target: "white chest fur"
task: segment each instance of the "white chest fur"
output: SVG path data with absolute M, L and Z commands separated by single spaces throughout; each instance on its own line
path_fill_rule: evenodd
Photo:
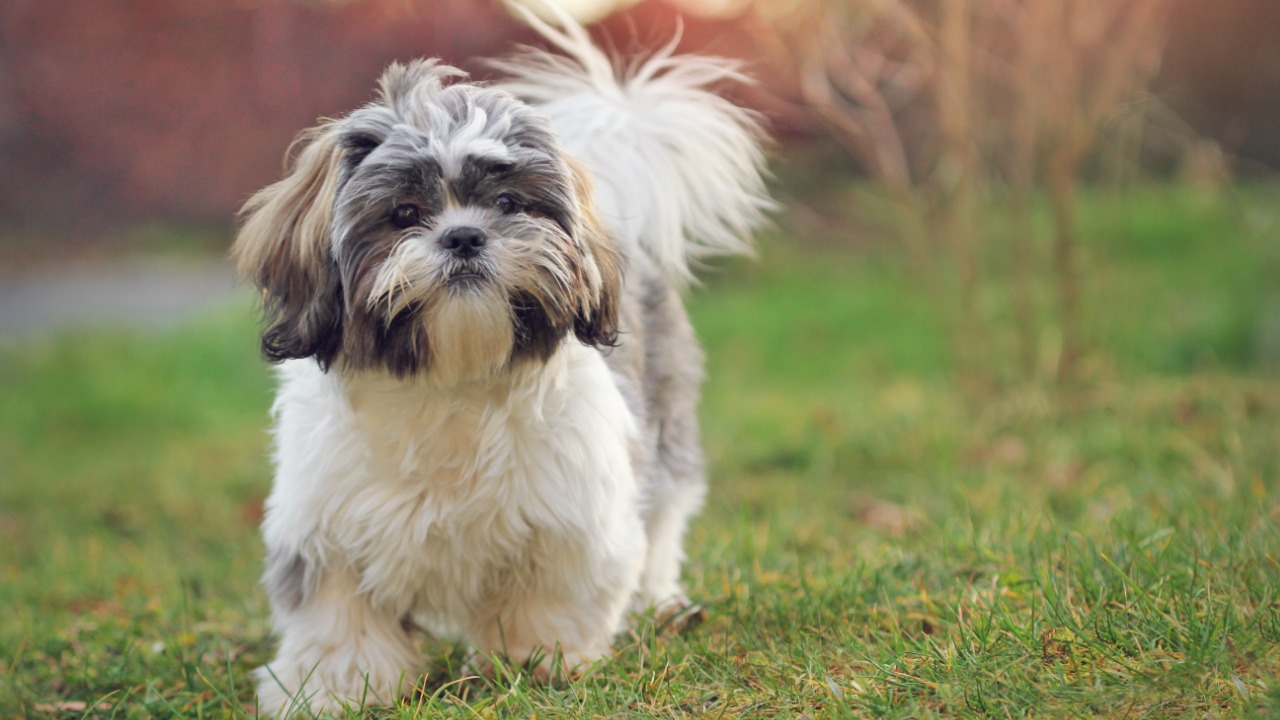
M 447 388 L 375 375 L 353 376 L 321 372 L 313 362 L 301 361 L 284 364 L 277 404 L 277 476 L 263 532 L 268 546 L 296 553 L 317 566 L 344 566 L 359 578 L 359 590 L 375 605 L 396 613 L 415 612 L 435 632 L 456 633 L 495 600 L 537 580 L 532 576 L 555 564 L 591 568 L 601 553 L 616 556 L 620 549 L 600 540 L 618 537 L 617 524 L 638 525 L 637 490 L 628 451 L 635 424 L 599 352 L 570 342 L 548 363 L 516 371 L 497 381 Z

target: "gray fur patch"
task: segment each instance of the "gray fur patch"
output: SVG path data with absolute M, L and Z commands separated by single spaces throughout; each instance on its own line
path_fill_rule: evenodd
M 315 573 L 308 562 L 301 554 L 274 550 L 269 550 L 262 582 L 272 606 L 278 611 L 282 610 L 291 611 L 300 607 L 316 589 Z
M 633 412 L 642 424 L 641 447 L 633 449 L 633 464 L 642 485 L 646 520 L 665 511 L 693 489 L 705 486 L 704 461 L 698 433 L 697 408 L 703 376 L 703 356 L 678 293 L 671 284 L 656 274 L 628 279 L 623 305 L 622 344 L 605 355 Z

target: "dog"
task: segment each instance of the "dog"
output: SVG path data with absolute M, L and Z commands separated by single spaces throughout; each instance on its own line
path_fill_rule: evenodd
M 382 75 L 377 100 L 299 135 L 286 176 L 245 203 L 232 253 L 237 269 L 261 291 L 264 356 L 280 366 L 274 413 L 275 476 L 262 527 L 267 555 L 263 580 L 279 642 L 274 659 L 257 671 L 259 707 L 263 713 L 324 712 L 362 703 L 391 704 L 412 689 L 422 670 L 413 630 L 464 640 L 478 662 L 498 656 L 572 674 L 609 655 L 612 639 L 635 614 L 668 618 L 690 607 L 679 583 L 684 529 L 703 502 L 706 487 L 696 411 L 704 362 L 681 299 L 700 260 L 749 251 L 750 236 L 769 211 L 761 121 L 711 88 L 746 79 L 732 61 L 674 54 L 674 44 L 622 70 L 563 14 L 545 21 L 523 9 L 524 17 L 558 52 L 524 48 L 491 66 L 505 78 L 486 85 L 435 59 L 392 65 Z

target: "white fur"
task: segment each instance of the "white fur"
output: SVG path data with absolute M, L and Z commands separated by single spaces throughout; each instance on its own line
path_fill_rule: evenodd
M 596 200 L 602 219 L 625 245 L 632 260 L 647 259 L 676 284 L 693 282 L 693 266 L 708 257 L 750 253 L 749 234 L 774 206 L 764 187 L 765 160 L 761 147 L 763 135 L 755 115 L 709 90 L 718 83 L 750 83 L 733 61 L 705 56 L 673 56 L 675 42 L 621 74 L 585 31 L 551 3 L 540 3 L 540 9 L 557 20 L 560 28 L 551 27 L 523 6 L 513 3 L 513 9 L 568 56 L 532 50 L 513 58 L 489 63 L 512 77 L 499 85 L 542 110 L 570 152 L 586 165 L 596 182 Z
M 298 609 L 276 614 L 276 628 L 283 640 L 278 655 L 261 675 L 261 708 L 274 713 L 289 708 L 288 693 L 311 698 L 311 708 L 331 708 L 366 697 L 383 702 L 401 695 L 421 671 L 400 620 L 408 614 L 431 633 L 468 638 L 481 652 L 502 652 L 517 658 L 559 647 L 569 668 L 604 656 L 639 585 L 646 544 L 629 452 L 637 429 L 600 353 L 570 341 L 549 361 L 481 383 L 450 385 L 427 380 L 409 383 L 377 375 L 350 376 L 321 372 L 312 361 L 291 361 L 282 366 L 276 406 L 278 470 L 263 529 L 268 547 L 295 553 L 326 573 L 320 587 Z

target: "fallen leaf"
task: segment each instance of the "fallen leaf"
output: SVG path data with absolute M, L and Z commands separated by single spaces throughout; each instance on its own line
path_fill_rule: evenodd
M 851 512 L 854 517 L 870 527 L 895 537 L 900 536 L 921 526 L 924 522 L 917 513 L 901 505 L 864 495 L 857 495 L 851 499 Z
M 1015 468 L 1022 466 L 1027 461 L 1028 453 L 1026 445 L 1021 439 L 1011 436 L 1007 436 L 997 439 L 990 451 L 989 457 L 991 464 L 1002 467 Z
M 46 714 L 61 713 L 84 713 L 88 708 L 88 704 L 82 701 L 63 701 L 61 702 L 42 704 L 37 704 L 33 707 L 37 712 Z M 96 705 L 94 709 L 99 711 L 110 710 L 112 706 L 108 703 L 103 702 Z

